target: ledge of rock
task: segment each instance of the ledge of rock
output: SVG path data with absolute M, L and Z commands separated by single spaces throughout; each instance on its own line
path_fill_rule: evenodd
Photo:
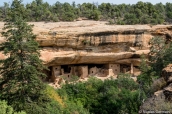
M 73 51 L 63 52 L 57 52 L 46 50 L 48 51 L 43 50 L 45 51 L 41 51 L 41 58 L 45 63 L 46 64 L 50 66 L 54 65 L 77 64 L 91 64 L 91 63 L 95 64 L 98 63 L 96 64 L 111 63 L 115 63 L 115 61 L 122 59 L 130 58 L 134 55 L 133 54 L 132 52 L 128 52 L 112 53 L 102 53 L 86 52 Z
M 48 75 L 52 75 L 56 77 L 63 75 L 69 76 L 72 75 L 77 74 L 82 77 L 86 77 L 90 75 L 89 73 L 93 72 L 97 75 L 106 72 L 106 75 L 116 75 L 121 72 L 126 73 L 124 72 L 129 72 L 134 75 L 134 71 L 140 72 L 139 71 L 138 67 L 141 61 L 140 59 L 141 55 L 147 55 L 149 52 L 149 41 L 152 37 L 157 36 L 168 39 L 172 38 L 172 25 L 158 25 L 154 26 L 144 25 L 107 25 L 107 22 L 101 21 L 94 21 L 84 20 L 86 21 L 66 22 L 50 22 L 46 23 L 42 22 L 31 22 L 28 24 L 34 24 L 33 33 L 37 35 L 36 40 L 39 44 L 41 49 L 40 51 L 41 55 L 41 59 L 43 60 L 45 65 L 47 65 L 50 69 L 51 73 L 47 73 Z M 3 22 L 0 22 L 0 32 L 1 32 L 4 24 Z M 0 34 L 0 43 L 4 42 L 5 40 Z M 2 54 L 0 54 L 0 58 L 3 59 L 6 57 Z M 114 67 L 113 70 L 110 66 Z M 93 63 L 95 65 L 89 65 Z M 65 74 L 66 71 L 69 74 Z M 51 79 L 55 81 L 55 78 Z
M 141 56 L 142 54 L 146 54 L 150 51 L 149 50 L 145 50 L 133 52 L 128 52 L 110 53 L 97 53 L 93 52 L 79 51 L 57 51 L 50 48 L 49 49 L 45 49 L 41 51 L 41 59 L 45 62 L 43 63 L 49 66 L 59 65 L 74 64 L 99 64 L 112 63 L 129 64 L 134 63 L 135 66 L 139 66 L 140 62 L 140 59 L 136 58 L 132 58 L 134 55 Z

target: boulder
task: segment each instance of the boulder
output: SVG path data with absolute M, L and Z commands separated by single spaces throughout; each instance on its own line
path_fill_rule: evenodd
M 136 49 L 132 47 L 131 48 L 130 46 L 129 51 L 134 52 L 136 52 Z
M 163 90 L 164 96 L 165 94 L 165 98 L 167 101 L 171 101 L 172 103 L 172 83 L 170 84 L 165 88 Z
M 172 64 L 168 64 L 170 65 L 166 65 L 168 66 L 166 67 L 162 70 L 162 76 L 164 77 L 165 81 L 169 83 L 170 82 L 172 82 Z

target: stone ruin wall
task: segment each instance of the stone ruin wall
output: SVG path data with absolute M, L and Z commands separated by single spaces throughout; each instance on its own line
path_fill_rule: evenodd
M 106 64 L 98 65 L 100 64 L 96 64 L 92 65 L 65 65 L 65 68 L 64 65 L 53 66 L 50 68 L 50 72 L 51 78 L 49 78 L 50 83 L 51 82 L 55 82 L 60 83 L 58 82 L 62 79 L 70 81 L 73 77 L 73 76 L 77 76 L 82 79 L 83 79 L 87 78 L 91 76 L 102 77 L 110 77 L 117 78 L 117 75 L 120 73 L 128 73 L 132 74 L 134 72 L 133 68 L 134 69 L 132 65 L 129 66 L 117 64 Z M 137 70 L 139 71 L 138 68 Z

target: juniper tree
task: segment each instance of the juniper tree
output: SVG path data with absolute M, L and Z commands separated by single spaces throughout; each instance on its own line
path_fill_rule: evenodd
M 1 50 L 5 56 L 6 54 L 7 58 L 5 59 L 0 61 L 1 65 L 0 72 L 1 77 L 0 80 L 0 99 L 4 99 L 4 100 L 8 101 L 8 103 L 14 107 L 14 109 L 19 111 L 24 109 L 24 106 L 29 103 L 35 103 L 39 102 L 41 94 L 44 89 L 44 85 L 42 82 L 41 78 L 45 76 L 41 71 L 44 69 L 42 62 L 39 58 L 40 54 L 38 48 L 38 44 L 35 40 L 36 36 L 33 34 L 32 29 L 33 26 L 28 24 L 25 20 L 26 20 L 25 15 L 25 10 L 24 5 L 21 4 L 21 0 L 13 0 L 13 1 L 10 7 L 7 18 L 6 17 L 5 22 L 3 30 L 2 35 L 6 40 L 7 41 L 1 44 L 0 45 L 0 52 Z
M 161 37 L 157 37 L 159 36 L 155 37 L 154 37 L 151 39 L 150 40 L 149 44 L 151 45 L 149 54 L 148 54 L 150 62 L 151 62 L 151 66 L 156 73 L 157 77 L 159 74 L 159 76 L 161 75 L 161 71 L 164 67 L 163 63 L 164 59 L 164 55 L 165 55 L 167 48 L 168 50 L 168 45 L 166 43 L 165 39 L 164 39 Z

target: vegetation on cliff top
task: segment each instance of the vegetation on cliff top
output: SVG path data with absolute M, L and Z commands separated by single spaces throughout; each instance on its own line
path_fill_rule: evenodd
M 43 0 L 34 0 L 30 3 L 28 3 L 24 5 L 23 10 L 25 10 L 25 12 L 24 16 L 26 17 L 27 21 L 43 21 L 48 22 L 69 21 L 73 21 L 79 18 L 79 17 L 91 19 L 96 20 L 100 20 L 109 21 L 109 24 L 117 24 L 121 25 L 130 24 L 167 24 L 172 22 L 172 3 L 166 3 L 165 5 L 161 3 L 158 3 L 154 5 L 152 3 L 148 2 L 144 2 L 140 1 L 135 4 L 119 4 L 119 5 L 108 3 L 104 3 L 98 4 L 98 2 L 94 3 L 89 3 L 77 4 L 74 2 L 70 4 L 66 2 L 65 3 L 61 3 L 57 1 L 55 4 L 51 5 L 47 2 L 43 2 Z M 7 14 L 10 8 L 8 3 L 4 3 L 4 4 L 5 5 L 0 7 L 0 19 L 1 21 L 5 19 L 8 15 Z

